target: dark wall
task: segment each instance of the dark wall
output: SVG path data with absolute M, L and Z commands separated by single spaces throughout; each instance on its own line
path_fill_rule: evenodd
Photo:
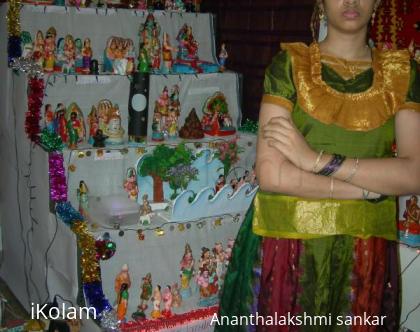
M 243 118 L 257 120 L 262 92 L 264 70 L 273 56 L 279 49 L 279 43 L 297 41 L 310 42 L 312 38 L 309 26 L 314 0 L 203 0 L 202 11 L 216 14 L 216 37 L 218 50 L 221 42 L 225 42 L 229 56 L 227 63 L 227 68 L 243 74 L 244 79 L 243 92 Z

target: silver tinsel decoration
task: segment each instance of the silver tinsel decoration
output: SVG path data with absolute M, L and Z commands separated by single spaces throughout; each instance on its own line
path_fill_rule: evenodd
M 110 332 L 118 332 L 120 331 L 119 327 L 120 321 L 117 319 L 115 310 L 110 310 L 102 313 L 101 316 L 100 321 L 100 325 L 103 330 L 103 331 Z
M 43 69 L 40 65 L 35 63 L 32 59 L 22 58 L 14 58 L 11 63 L 10 67 L 15 70 L 26 73 L 28 76 L 33 77 L 40 77 L 44 76 Z

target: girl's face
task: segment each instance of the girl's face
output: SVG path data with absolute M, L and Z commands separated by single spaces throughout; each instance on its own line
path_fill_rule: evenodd
M 320 2 L 321 7 L 326 15 L 328 26 L 337 30 L 343 33 L 355 33 L 367 28 L 367 26 L 371 18 L 373 12 L 379 4 L 381 0 L 325 0 Z

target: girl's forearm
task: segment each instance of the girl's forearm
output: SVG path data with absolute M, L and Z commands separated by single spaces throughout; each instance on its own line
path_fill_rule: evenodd
M 338 179 L 334 179 L 331 185 L 331 177 L 316 175 L 298 168 L 286 160 L 282 162 L 280 166 L 273 167 L 271 159 L 266 159 L 266 161 L 262 160 L 259 164 L 259 171 L 257 175 L 261 190 L 293 196 L 316 199 L 330 198 L 339 199 L 364 199 L 362 189 L 356 186 L 342 181 Z M 379 196 L 371 192 L 369 198 L 375 198 Z

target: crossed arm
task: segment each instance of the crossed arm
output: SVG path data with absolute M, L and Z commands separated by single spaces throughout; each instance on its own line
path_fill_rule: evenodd
M 319 153 L 311 149 L 303 137 L 293 124 L 289 111 L 277 105 L 264 103 L 261 108 L 259 121 L 260 127 L 258 138 L 256 171 L 260 187 L 263 191 L 276 192 L 300 197 L 313 198 L 329 198 L 331 191 L 331 179 L 311 172 Z M 355 164 L 355 159 L 347 159 L 338 171 L 334 174 L 333 197 L 337 199 L 363 199 L 363 188 L 371 192 L 370 198 L 376 198 L 378 194 L 393 195 L 403 195 L 420 193 L 420 113 L 416 113 L 409 110 L 402 110 L 397 113 L 395 122 L 396 139 L 398 150 L 398 158 L 361 159 L 357 171 L 349 183 L 343 181 L 351 174 Z M 323 155 L 319 164 L 321 168 L 330 161 L 331 155 Z

